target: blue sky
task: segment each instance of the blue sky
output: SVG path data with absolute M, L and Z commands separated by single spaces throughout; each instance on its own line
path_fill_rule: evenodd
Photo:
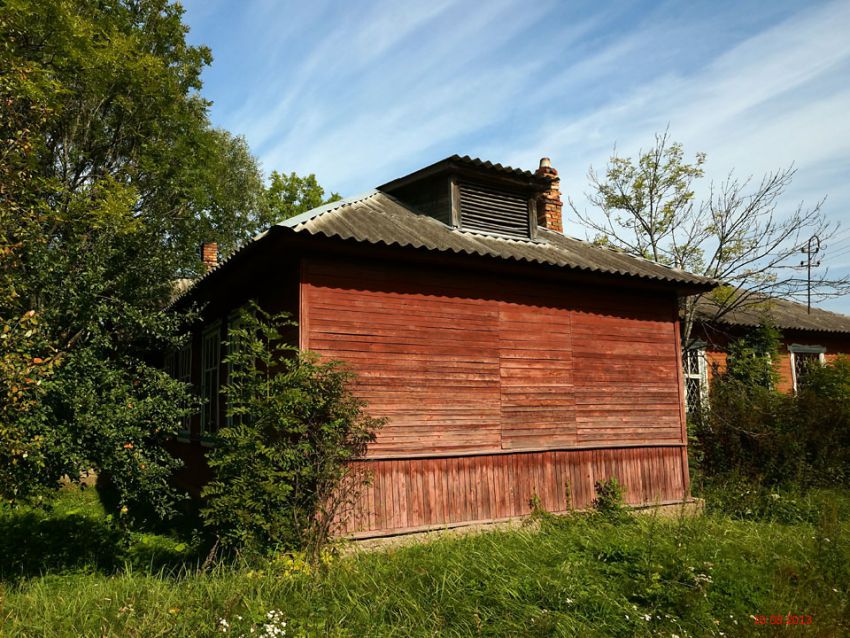
M 562 177 L 562 190 L 582 206 L 588 166 L 603 167 L 615 143 L 619 153 L 630 155 L 651 144 L 654 133 L 667 127 L 688 153 L 707 152 L 707 177 L 721 180 L 734 168 L 739 175 L 756 175 L 794 163 L 799 171 L 785 201 L 788 208 L 827 197 L 825 211 L 844 226 L 825 251 L 824 263 L 835 272 L 850 273 L 850 2 L 614 2 L 419 0 L 324 2 L 190 0 L 185 3 L 191 41 L 211 46 L 215 62 L 204 73 L 204 95 L 213 101 L 213 123 L 245 137 L 265 169 L 316 174 L 321 184 L 346 196 L 356 194 L 452 154 L 466 154 L 532 170 L 541 156 L 549 156 Z M 823 306 L 850 314 L 850 297 L 828 301 Z M 565 215 L 565 232 L 584 237 L 584 230 Z

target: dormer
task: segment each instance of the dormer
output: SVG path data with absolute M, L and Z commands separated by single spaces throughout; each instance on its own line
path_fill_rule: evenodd
M 538 225 L 561 232 L 560 216 L 561 208 L 557 172 L 549 166 L 548 159 L 541 160 L 541 168 L 535 173 L 456 155 L 380 186 L 380 190 L 393 196 L 418 213 L 429 216 L 462 231 L 488 234 L 516 239 L 536 240 Z

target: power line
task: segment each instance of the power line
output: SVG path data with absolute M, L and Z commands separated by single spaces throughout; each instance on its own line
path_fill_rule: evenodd
M 841 248 L 850 247 L 850 237 L 836 241 L 834 240 L 829 242 L 829 245 L 825 244 L 821 247 L 824 250 L 829 247 L 830 248 Z
M 834 253 L 829 253 L 824 249 L 824 258 L 836 258 L 844 256 L 850 254 L 850 247 L 846 247 Z

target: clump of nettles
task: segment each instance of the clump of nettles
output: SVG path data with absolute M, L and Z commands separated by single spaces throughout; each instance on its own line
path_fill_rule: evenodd
M 614 518 L 618 518 L 625 513 L 624 504 L 624 488 L 614 476 L 604 481 L 596 481 L 594 485 L 596 496 L 592 503 L 594 510 L 601 514 Z

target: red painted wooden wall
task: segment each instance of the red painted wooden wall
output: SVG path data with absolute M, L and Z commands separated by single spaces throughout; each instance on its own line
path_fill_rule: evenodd
M 553 512 L 564 508 L 564 472 L 574 472 L 574 503 L 587 505 L 594 478 L 620 475 L 633 502 L 680 499 L 687 491 L 680 371 L 674 295 L 509 279 L 445 270 L 314 258 L 303 260 L 300 303 L 301 347 L 348 362 L 358 374 L 357 393 L 368 401 L 370 414 L 390 419 L 369 451 L 367 462 L 377 479 L 360 504 L 356 518 L 359 531 L 410 529 L 469 520 L 502 518 L 526 512 L 531 488 Z M 387 475 L 393 486 L 404 485 L 404 493 L 387 494 Z M 409 503 L 401 519 L 395 513 Z

